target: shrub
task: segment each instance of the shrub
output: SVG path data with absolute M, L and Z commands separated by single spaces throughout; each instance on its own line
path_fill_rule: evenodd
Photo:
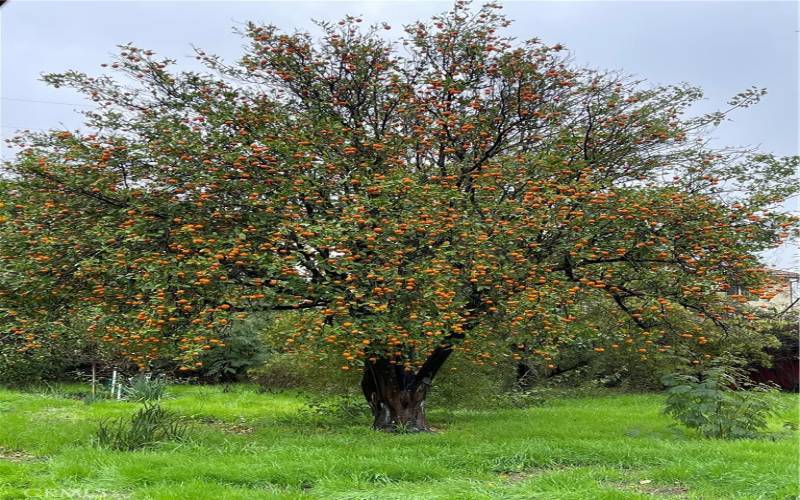
M 154 377 L 149 374 L 139 374 L 129 379 L 128 385 L 123 388 L 125 399 L 138 402 L 155 401 L 159 400 L 164 397 L 167 383 L 163 377 Z
M 358 386 L 360 375 L 357 371 L 343 372 L 339 367 L 339 363 L 323 361 L 313 364 L 294 353 L 280 353 L 272 356 L 261 366 L 248 372 L 249 378 L 265 390 L 298 389 L 331 394 L 343 395 L 353 392 Z
M 307 402 L 300 412 L 302 415 L 324 417 L 330 417 L 349 421 L 365 419 L 370 416 L 370 412 L 369 407 L 363 396 L 354 394 L 338 395 L 332 397 L 323 395 L 313 395 Z
M 110 398 L 109 394 L 103 390 L 99 390 L 95 394 L 89 393 L 82 396 L 81 399 L 85 404 L 90 405 L 97 402 L 108 401 Z
M 252 369 L 248 371 L 249 378 L 265 390 L 294 389 L 307 388 L 307 369 L 300 365 L 300 360 L 295 356 L 288 354 L 281 353 L 273 356 L 267 361 L 260 366 Z
M 260 335 L 270 322 L 268 318 L 256 316 L 234 324 L 230 332 L 223 337 L 224 346 L 211 349 L 203 354 L 199 359 L 203 364 L 201 369 L 196 372 L 199 377 L 213 382 L 234 382 L 242 379 L 250 369 L 260 366 L 265 362 L 270 350 L 265 344 Z
M 798 352 L 800 348 L 800 338 L 798 338 L 797 326 L 800 321 L 800 308 L 796 311 L 787 311 L 772 318 L 761 320 L 758 325 L 758 332 L 767 337 L 775 337 L 776 341 L 765 350 L 770 359 L 754 359 L 751 366 L 755 370 L 750 376 L 757 382 L 774 382 L 784 390 L 796 392 L 800 389 L 800 382 L 798 360 Z
M 652 355 L 644 357 L 634 349 L 613 349 L 599 354 L 593 351 L 587 354 L 589 361 L 587 369 L 587 377 L 606 387 L 617 387 L 632 390 L 659 391 L 663 389 L 662 378 L 674 372 L 687 362 L 682 357 L 670 354 Z
M 17 385 L 21 386 L 55 380 L 64 379 L 69 372 L 73 372 L 92 359 L 100 356 L 93 344 L 84 341 L 73 329 L 65 328 L 59 330 L 53 328 L 53 334 L 51 339 L 36 349 L 26 349 L 24 336 L 3 336 L 0 331 L 0 383 L 8 385 Z
M 767 426 L 769 416 L 776 414 L 777 401 L 774 396 L 777 391 L 771 386 L 749 382 L 746 372 L 740 368 L 728 366 L 716 366 L 705 371 L 699 376 L 675 374 L 663 377 L 663 382 L 667 387 L 667 397 L 664 411 L 687 427 L 697 429 L 704 437 L 729 439 L 757 437 Z
M 107 420 L 100 423 L 95 436 L 95 441 L 98 446 L 123 451 L 130 451 L 150 446 L 161 442 L 183 440 L 187 430 L 187 426 L 179 416 L 162 408 L 158 405 L 145 402 L 142 408 L 129 418 L 121 418 L 113 420 Z
M 515 382 L 514 373 L 514 365 L 509 361 L 501 361 L 496 365 L 477 365 L 464 353 L 460 351 L 455 351 L 437 376 L 429 396 L 430 404 L 434 406 L 441 406 L 451 408 L 492 408 L 506 405 L 505 399 L 512 399 L 517 396 L 512 391 Z

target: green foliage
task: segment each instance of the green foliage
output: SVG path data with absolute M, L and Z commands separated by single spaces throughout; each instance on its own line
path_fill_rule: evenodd
M 128 383 L 123 388 L 123 393 L 126 400 L 140 402 L 157 401 L 164 397 L 167 384 L 166 380 L 162 377 L 158 376 L 154 377 L 150 374 L 138 374 L 129 379 Z
M 13 336 L 3 336 L 0 327 L 0 384 L 11 385 L 25 385 L 65 378 L 68 373 L 79 369 L 92 359 L 100 357 L 93 343 L 87 341 L 84 336 L 72 328 L 61 328 L 56 325 L 51 330 L 52 337 L 38 348 L 29 350 L 24 347 L 27 341 Z
M 4 385 L 25 385 L 59 377 L 73 365 L 69 359 L 59 356 L 61 350 L 49 348 L 34 351 L 18 352 L 11 349 L 0 349 L 0 382 Z
M 271 356 L 262 366 L 252 369 L 248 373 L 250 380 L 256 383 L 264 390 L 271 391 L 285 389 L 297 389 L 330 394 L 348 394 L 356 388 L 361 374 L 356 371 L 343 372 L 333 360 L 326 360 L 313 363 L 296 353 L 279 353 Z
M 523 388 L 565 388 L 600 387 L 617 388 L 638 391 L 659 390 L 663 388 L 662 377 L 677 370 L 687 364 L 687 360 L 673 355 L 664 355 L 644 357 L 634 350 L 611 348 L 599 353 L 586 345 L 568 345 L 560 348 L 552 360 L 552 368 L 547 365 L 551 362 L 543 362 L 534 358 L 523 361 L 527 369 L 518 381 L 518 385 Z
M 663 386 L 661 379 L 687 365 L 688 360 L 674 354 L 666 355 L 642 357 L 640 353 L 619 349 L 611 349 L 603 353 L 587 352 L 586 356 L 588 360 L 586 374 L 587 378 L 607 387 L 619 387 L 634 390 L 661 390 Z
M 111 367 L 129 369 L 131 365 L 130 361 L 108 346 L 87 335 L 86 331 L 90 326 L 90 320 L 85 317 L 68 317 L 64 316 L 46 325 L 44 340 L 35 348 L 29 348 L 30 339 L 17 335 L 5 335 L 0 326 L 0 384 L 22 386 L 52 381 L 78 379 L 89 380 L 92 364 L 99 372 L 110 375 Z M 0 289 L 0 302 L 2 302 L 2 293 Z
M 249 330 L 256 333 L 265 353 L 258 365 L 249 367 L 247 371 L 248 378 L 259 385 L 263 390 L 298 389 L 333 392 L 339 394 L 344 394 L 351 390 L 356 379 L 352 373 L 345 373 L 340 370 L 338 364 L 329 359 L 312 362 L 304 355 L 285 351 L 285 340 L 312 322 L 318 317 L 313 311 L 284 311 L 266 315 L 259 315 L 255 321 L 248 318 Z
M 47 84 L 74 89 L 99 102 L 80 132 L 28 132 L 10 140 L 21 152 L 3 167 L 14 178 L 0 185 L 0 338 L 17 341 L 21 350 L 43 349 L 69 318 L 91 318 L 81 332 L 146 370 L 160 359 L 177 360 L 184 373 L 205 366 L 202 356 L 212 356 L 211 377 L 226 378 L 244 371 L 252 344 L 216 354 L 236 320 L 268 311 L 309 310 L 314 320 L 282 331 L 280 345 L 314 361 L 338 360 L 341 369 L 353 371 L 369 360 L 384 360 L 429 372 L 426 360 L 456 347 L 480 363 L 491 364 L 512 345 L 531 345 L 548 354 L 576 338 L 599 343 L 630 335 L 633 349 L 651 354 L 662 345 L 695 353 L 697 344 L 674 329 L 666 309 L 747 324 L 752 311 L 719 291 L 727 282 L 762 290 L 767 280 L 757 253 L 782 242 L 797 228 L 797 219 L 770 209 L 799 189 L 791 174 L 799 161 L 746 150 L 711 150 L 706 132 L 728 112 L 695 117 L 690 113 L 703 92 L 688 85 L 653 87 L 620 75 L 576 66 L 561 45 L 511 39 L 499 5 L 473 6 L 458 0 L 448 12 L 407 26 L 397 45 L 349 15 L 339 23 L 319 22 L 319 36 L 248 23 L 242 31 L 248 42 L 241 57 L 229 64 L 198 49 L 203 71 L 179 71 L 176 61 L 127 44 L 101 77 L 71 71 L 42 77 Z M 615 328 L 575 327 L 576 309 L 596 303 Z M 748 107 L 762 95 L 757 88 L 738 95 L 731 108 Z
M 303 365 L 298 357 L 293 355 L 281 353 L 270 357 L 265 363 L 258 367 L 248 370 L 248 378 L 265 390 L 296 389 L 305 388 L 308 384 L 308 367 Z
M 247 371 L 263 364 L 270 352 L 260 335 L 264 325 L 265 321 L 257 316 L 241 321 L 235 322 L 230 331 L 223 337 L 224 345 L 208 350 L 198 360 L 203 363 L 201 369 L 197 370 L 197 374 L 201 378 L 215 382 L 231 382 L 240 380 L 246 375 Z
M 93 394 L 90 392 L 82 396 L 81 399 L 85 404 L 90 405 L 99 402 L 106 401 L 111 399 L 109 394 L 104 390 L 100 390 Z
M 451 357 L 446 365 L 435 379 L 428 397 L 431 405 L 466 409 L 493 408 L 505 405 L 503 401 L 512 389 L 514 384 L 514 366 L 509 362 L 500 362 L 497 366 L 487 365 L 477 365 L 461 352 L 456 351 Z
M 798 324 L 800 324 L 800 307 L 795 305 L 796 309 L 783 311 L 783 314 L 760 321 L 756 330 L 762 335 L 770 338 L 774 337 L 775 341 L 768 347 L 767 351 L 770 356 L 772 362 L 787 361 L 796 360 L 800 347 L 800 339 L 798 336 Z M 762 366 L 769 366 L 768 362 L 761 362 Z
M 291 311 L 278 311 L 267 314 L 259 314 L 247 319 L 250 329 L 256 332 L 268 351 L 281 351 L 287 348 L 286 340 L 301 331 L 311 328 L 322 317 L 317 310 L 309 310 Z
M 229 64 L 198 49 L 203 71 L 179 71 L 174 60 L 125 44 L 106 75 L 97 77 L 74 71 L 43 76 L 46 83 L 79 91 L 99 104 L 80 131 L 25 132 L 9 141 L 20 153 L 3 167 L 13 178 L 0 186 L 0 352 L 62 354 L 58 343 L 70 332 L 87 346 L 100 346 L 146 371 L 167 360 L 181 372 L 230 382 L 260 364 L 265 350 L 252 333 L 265 312 L 289 311 L 265 330 L 266 347 L 290 352 L 253 371 L 267 388 L 299 386 L 338 389 L 341 381 L 357 382 L 364 364 L 399 368 L 390 382 L 404 392 L 428 383 L 454 349 L 481 367 L 503 366 L 512 347 L 542 360 L 548 375 L 579 379 L 581 371 L 564 372 L 554 358 L 567 346 L 580 352 L 619 352 L 619 359 L 594 364 L 598 377 L 616 385 L 626 378 L 641 387 L 651 383 L 659 356 L 701 364 L 733 332 L 750 332 L 754 312 L 745 299 L 722 294 L 731 284 L 767 296 L 770 278 L 759 262 L 759 252 L 781 243 L 798 227 L 798 218 L 771 209 L 800 189 L 792 174 L 800 161 L 746 150 L 711 150 L 706 132 L 728 112 L 693 118 L 691 112 L 703 93 L 687 85 L 653 87 L 615 73 L 577 67 L 561 46 L 513 39 L 502 32 L 510 23 L 493 3 L 475 9 L 459 0 L 446 13 L 408 26 L 397 44 L 350 16 L 338 23 L 318 22 L 320 37 L 248 23 L 242 33 L 249 41 L 241 58 Z M 457 377 L 442 377 L 441 397 L 458 402 L 503 393 L 505 377 L 472 377 L 463 369 Z M 734 98 L 733 109 L 757 102 L 763 92 L 753 88 Z M 532 399 L 522 391 L 512 404 L 527 405 Z M 762 347 L 741 335 L 738 345 Z M 330 376 L 334 364 L 347 375 Z
M 312 394 L 306 404 L 300 411 L 301 415 L 313 417 L 327 417 L 349 422 L 358 421 L 365 421 L 371 414 L 368 406 L 363 396 L 354 394 L 341 394 L 332 396 L 323 394 Z
M 704 371 L 700 376 L 675 374 L 664 377 L 663 382 L 668 388 L 664 412 L 684 425 L 697 430 L 705 437 L 726 439 L 749 438 L 757 437 L 767 426 L 769 417 L 776 414 L 775 388 L 762 384 L 748 383 L 746 372 L 735 367 L 725 366 L 717 366 Z
M 620 324 L 617 317 L 600 304 L 584 302 L 576 305 L 573 311 L 575 318 L 573 328 L 575 335 L 562 340 L 555 351 L 546 353 L 550 357 L 542 358 L 534 348 L 536 344 L 527 347 L 521 354 L 524 362 L 530 369 L 521 384 L 526 386 L 575 387 L 591 384 L 635 390 L 661 390 L 663 377 L 692 365 L 701 369 L 728 358 L 742 358 L 754 364 L 769 363 L 771 351 L 778 343 L 774 326 L 778 322 L 768 320 L 752 321 L 745 325 L 731 324 L 723 331 L 709 319 L 678 309 L 665 307 L 661 314 L 675 332 L 668 337 L 654 338 L 651 332 L 637 325 Z
M 107 420 L 100 423 L 95 435 L 95 441 L 98 446 L 123 451 L 132 451 L 168 441 L 179 441 L 185 438 L 187 430 L 187 426 L 178 415 L 164 409 L 159 405 L 145 402 L 142 408 L 129 418 L 119 418 L 115 420 Z

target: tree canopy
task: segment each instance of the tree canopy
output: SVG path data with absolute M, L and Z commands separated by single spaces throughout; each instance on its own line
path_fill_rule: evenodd
M 721 293 L 733 284 L 765 298 L 774 292 L 756 253 L 780 244 L 798 224 L 776 207 L 796 190 L 797 157 L 782 158 L 756 151 L 710 147 L 707 133 L 733 110 L 754 104 L 763 92 L 752 88 L 735 97 L 727 110 L 696 117 L 689 112 L 702 91 L 689 85 L 654 86 L 614 73 L 576 67 L 562 46 L 506 38 L 501 32 L 509 23 L 492 3 L 476 9 L 459 0 L 448 13 L 404 27 L 402 37 L 391 40 L 389 24 L 364 27 L 357 16 L 319 25 L 321 36 L 283 33 L 273 26 L 248 24 L 243 34 L 250 43 L 240 61 L 229 63 L 198 49 L 205 72 L 177 71 L 174 60 L 157 58 L 153 52 L 126 44 L 101 77 L 70 71 L 43 77 L 49 84 L 77 89 L 96 101 L 99 109 L 86 112 L 86 130 L 22 134 L 12 141 L 21 151 L 7 164 L 0 213 L 0 336 L 17 350 L 35 349 L 81 320 L 85 331 L 143 367 L 162 356 L 178 358 L 189 371 L 200 352 L 223 344 L 231 323 L 259 311 L 309 310 L 310 320 L 286 334 L 286 347 L 312 359 L 339 357 L 343 368 L 365 367 L 364 394 L 386 425 L 410 422 L 424 428 L 424 417 L 404 417 L 386 393 L 417 403 L 452 349 L 460 349 L 484 364 L 509 356 L 549 359 L 560 344 L 579 341 L 603 349 L 629 349 L 647 356 L 663 353 L 701 360 L 705 347 L 746 324 L 753 312 L 744 296 Z M 614 329 L 576 320 L 588 306 L 613 321 Z

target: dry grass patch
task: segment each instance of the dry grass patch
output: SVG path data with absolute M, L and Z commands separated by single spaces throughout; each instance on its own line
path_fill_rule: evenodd
M 19 462 L 39 460 L 40 458 L 21 450 L 13 450 L 1 447 L 0 448 L 0 460 L 3 460 L 13 462 Z
M 679 499 L 688 498 L 688 488 L 677 482 L 670 484 L 657 483 L 647 479 L 644 479 L 637 482 L 611 482 L 606 484 L 611 487 L 618 490 L 634 492 L 656 497 L 666 497 Z

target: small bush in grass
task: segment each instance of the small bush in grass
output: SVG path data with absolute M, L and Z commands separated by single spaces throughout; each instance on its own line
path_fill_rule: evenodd
M 666 405 L 664 411 L 684 425 L 696 429 L 705 437 L 729 439 L 757 437 L 767 426 L 769 416 L 776 414 L 778 403 L 775 388 L 764 384 L 757 384 L 750 382 L 745 371 L 736 367 L 717 366 L 704 371 L 700 376 L 674 374 L 663 377 L 663 383 L 668 387 Z
M 300 413 L 307 416 L 330 417 L 346 420 L 352 420 L 365 419 L 370 416 L 369 406 L 362 395 L 349 394 L 332 396 L 314 395 L 308 400 L 305 406 L 301 409 Z
M 130 379 L 128 385 L 123 388 L 124 395 L 127 400 L 139 402 L 152 401 L 156 401 L 161 399 L 165 396 L 166 382 L 163 377 L 153 377 L 150 375 L 141 374 L 135 376 Z
M 105 391 L 100 390 L 102 391 L 98 391 L 94 394 L 89 393 L 82 396 L 81 399 L 85 404 L 89 405 L 97 402 L 110 400 L 109 394 Z
M 179 441 L 185 438 L 187 427 L 181 417 L 160 407 L 159 405 L 146 402 L 135 414 L 128 418 L 121 418 L 101 422 L 95 436 L 97 446 L 123 451 L 131 451 L 167 441 Z

